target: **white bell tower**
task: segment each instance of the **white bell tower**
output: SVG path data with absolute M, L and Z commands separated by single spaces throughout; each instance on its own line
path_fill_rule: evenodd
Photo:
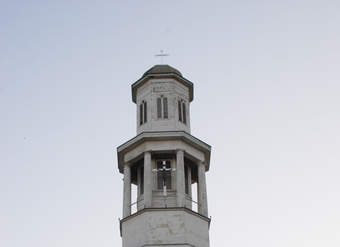
M 156 65 L 143 74 L 141 78 L 132 84 L 132 100 L 137 106 L 137 136 L 123 144 L 117 148 L 119 171 L 124 174 L 123 217 L 120 221 L 120 225 L 123 247 L 209 247 L 209 224 L 205 172 L 209 171 L 211 146 L 190 135 L 190 103 L 193 99 L 193 83 L 183 77 L 179 71 L 167 65 Z M 197 201 L 193 201 L 192 190 L 192 184 L 197 184 Z M 137 186 L 137 198 L 131 198 L 131 185 Z

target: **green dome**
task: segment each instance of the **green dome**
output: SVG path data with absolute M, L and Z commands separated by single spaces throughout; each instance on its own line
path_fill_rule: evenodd
M 143 77 L 148 75 L 155 74 L 177 74 L 177 75 L 182 77 L 182 74 L 176 69 L 168 65 L 156 65 L 154 66 L 148 70 L 143 74 Z

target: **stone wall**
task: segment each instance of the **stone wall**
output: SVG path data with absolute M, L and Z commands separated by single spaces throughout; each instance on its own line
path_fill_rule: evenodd
M 143 85 L 137 89 L 137 95 L 136 99 L 137 107 L 136 116 L 137 130 L 137 134 L 147 131 L 185 131 L 190 133 L 190 112 L 189 93 L 189 89 L 180 83 L 173 79 L 152 79 L 147 82 Z M 158 118 L 157 113 L 157 98 L 162 96 L 167 98 L 168 102 L 168 118 L 166 119 Z M 178 116 L 178 100 L 184 100 L 186 107 L 186 115 L 187 123 L 185 124 L 179 121 Z M 147 102 L 147 122 L 141 125 L 140 126 L 139 119 L 140 118 L 139 111 L 139 106 L 143 100 Z

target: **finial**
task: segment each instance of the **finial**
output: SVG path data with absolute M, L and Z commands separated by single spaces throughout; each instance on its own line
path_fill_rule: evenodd
M 167 56 L 169 56 L 169 54 L 165 54 L 163 50 L 160 50 L 160 54 L 156 54 L 155 57 L 160 57 L 161 61 L 161 64 L 163 64 L 163 58 Z

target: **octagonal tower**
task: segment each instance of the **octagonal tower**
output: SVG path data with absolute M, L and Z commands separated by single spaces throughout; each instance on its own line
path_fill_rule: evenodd
M 147 131 L 185 131 L 190 134 L 190 120 L 189 109 L 190 103 L 193 99 L 193 83 L 184 78 L 179 71 L 167 65 L 156 65 L 144 73 L 142 77 L 132 85 L 132 100 L 137 106 L 137 134 Z
M 193 83 L 183 77 L 178 70 L 167 65 L 156 65 L 144 73 L 142 77 L 132 84 L 132 100 L 137 106 L 137 136 L 123 144 L 117 148 L 119 171 L 124 174 L 123 218 L 120 222 L 123 247 L 140 247 L 144 246 L 165 247 L 175 246 L 180 247 L 209 247 L 209 232 L 210 219 L 208 213 L 205 172 L 209 170 L 211 146 L 190 135 L 190 103 L 193 99 Z M 193 183 L 197 185 L 197 201 L 193 201 L 192 188 Z M 131 185 L 135 185 L 137 189 L 136 198 L 131 198 Z M 134 206 L 135 211 L 131 212 Z

